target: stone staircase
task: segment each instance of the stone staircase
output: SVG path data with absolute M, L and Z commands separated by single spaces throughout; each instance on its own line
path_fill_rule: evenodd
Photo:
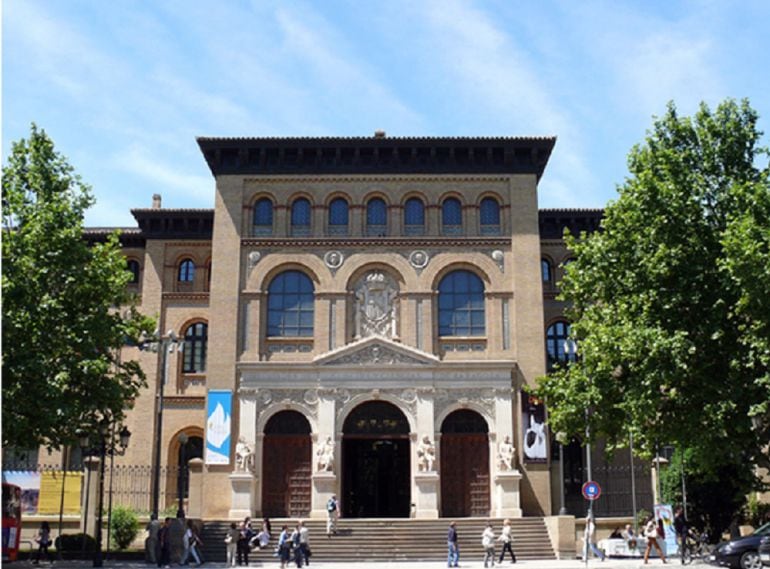
M 338 523 L 338 534 L 328 539 L 325 533 L 325 520 L 304 520 L 309 530 L 309 538 L 313 561 L 436 561 L 445 560 L 447 555 L 446 536 L 450 519 L 428 520 L 404 519 L 340 519 Z M 511 520 L 514 539 L 513 546 L 517 559 L 556 559 L 543 518 L 530 517 Z M 482 561 L 481 535 L 488 519 L 483 518 L 456 519 L 461 559 Z M 217 521 L 205 522 L 202 537 L 204 544 L 202 550 L 207 561 L 225 561 L 226 553 L 224 537 L 231 522 Z M 269 547 L 263 550 L 253 550 L 250 555 L 250 564 L 270 565 L 277 562 L 274 552 L 282 524 L 296 525 L 296 519 L 272 519 L 273 536 Z M 492 519 L 493 528 L 498 536 L 502 525 L 502 519 Z M 501 544 L 497 543 L 495 552 L 499 555 Z

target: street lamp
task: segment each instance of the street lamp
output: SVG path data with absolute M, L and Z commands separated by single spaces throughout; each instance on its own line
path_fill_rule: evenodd
M 187 433 L 181 433 L 178 437 L 180 445 L 180 459 L 178 475 L 178 509 L 176 515 L 177 518 L 181 519 L 185 517 L 184 506 L 185 473 L 186 465 L 186 446 L 189 439 Z
M 96 547 L 93 560 L 93 567 L 103 567 L 102 542 L 102 535 L 104 488 L 105 464 L 107 456 L 124 455 L 130 441 L 131 433 L 126 426 L 123 426 L 119 433 L 117 442 L 113 437 L 110 421 L 103 420 L 99 423 L 98 432 L 98 438 L 93 447 L 88 432 L 80 432 L 79 443 L 84 456 L 99 456 L 100 466 L 96 530 L 95 529 Z
M 157 517 L 159 512 L 160 490 L 160 476 L 162 432 L 164 401 L 164 388 L 168 373 L 168 353 L 175 349 L 182 351 L 184 340 L 180 339 L 173 330 L 169 330 L 165 336 L 158 336 L 156 331 L 155 337 L 141 338 L 138 346 L 140 350 L 148 350 L 154 353 L 159 353 L 160 364 L 159 365 L 161 374 L 159 379 L 156 383 L 155 406 L 155 429 L 152 490 L 152 513 Z

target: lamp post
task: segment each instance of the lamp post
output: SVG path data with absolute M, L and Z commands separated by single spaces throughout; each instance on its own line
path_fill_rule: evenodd
M 185 475 L 186 463 L 186 446 L 189 439 L 187 433 L 181 433 L 178 437 L 180 445 L 180 459 L 178 477 L 178 509 L 176 515 L 177 518 L 181 519 L 185 517 L 184 506 Z
M 104 494 L 104 480 L 106 456 L 124 455 L 130 441 L 131 433 L 124 425 L 119 433 L 119 440 L 115 440 L 112 435 L 112 426 L 109 420 L 102 420 L 99 424 L 96 444 L 92 447 L 90 438 L 87 432 L 81 433 L 79 443 L 84 455 L 98 456 L 100 460 L 99 470 L 100 468 L 98 494 L 97 517 L 95 532 L 96 548 L 93 560 L 93 567 L 103 567 L 102 540 L 103 508 Z
M 156 383 L 155 404 L 155 424 L 153 462 L 152 501 L 152 513 L 157 517 L 159 512 L 160 492 L 160 475 L 164 397 L 164 387 L 167 379 L 168 369 L 168 353 L 177 347 L 181 350 L 184 344 L 173 330 L 169 330 L 165 336 L 158 336 L 140 339 L 139 350 L 148 350 L 154 353 L 159 353 L 159 359 L 160 377 Z
M 561 516 L 567 515 L 567 510 L 565 504 L 565 496 L 564 463 L 565 458 L 564 453 L 564 442 L 567 438 L 565 432 L 560 432 L 556 434 L 555 438 L 559 446 L 559 454 L 560 460 L 559 469 L 560 485 L 559 483 L 560 495 L 560 506 L 558 514 Z

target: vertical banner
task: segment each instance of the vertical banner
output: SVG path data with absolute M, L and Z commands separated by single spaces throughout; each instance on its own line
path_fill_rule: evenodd
M 543 463 L 547 462 L 547 443 L 545 427 L 545 408 L 542 402 L 533 396 L 523 391 L 521 391 L 523 443 L 522 447 L 525 462 L 536 463 Z
M 672 504 L 654 504 L 654 512 L 655 518 L 662 524 L 664 535 L 664 539 L 658 541 L 665 541 L 665 555 L 671 555 L 678 551 L 678 545 L 676 537 L 676 532 L 673 525 L 674 517 Z
M 231 390 L 209 390 L 207 401 L 206 444 L 205 461 L 206 465 L 228 465 L 230 461 L 232 394 Z

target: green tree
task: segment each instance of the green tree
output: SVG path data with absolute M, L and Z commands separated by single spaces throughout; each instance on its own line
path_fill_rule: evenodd
M 139 531 L 139 522 L 136 513 L 130 508 L 123 506 L 116 506 L 112 511 L 110 523 L 110 531 L 113 539 L 119 549 L 123 550 L 129 547 L 133 542 Z
M 53 141 L 33 124 L 29 139 L 15 142 L 2 175 L 3 234 L 2 251 L 3 431 L 3 444 L 22 448 L 33 448 L 42 445 L 55 448 L 75 441 L 77 430 L 102 420 L 119 421 L 146 381 L 137 361 L 120 361 L 120 348 L 152 325 L 133 308 L 126 287 L 130 276 L 115 233 L 105 243 L 89 246 L 83 236 L 83 214 L 93 201 L 90 191 L 63 157 L 55 151 Z
M 770 188 L 766 149 L 760 146 L 761 133 L 757 128 L 758 117 L 747 101 L 727 100 L 712 111 L 703 103 L 694 117 L 679 117 L 673 104 L 629 155 L 630 175 L 619 189 L 619 198 L 607 206 L 600 231 L 589 235 L 565 237 L 575 257 L 562 283 L 562 299 L 568 302 L 571 334 L 578 344 L 579 361 L 539 380 L 538 394 L 549 402 L 551 428 L 573 435 L 584 435 L 589 422 L 591 437 L 605 437 L 610 447 L 624 446 L 632 433 L 636 449 L 649 458 L 662 443 L 688 449 L 691 464 L 706 473 L 716 473 L 726 464 L 769 465 L 764 446 L 770 438 L 769 404 L 770 326 Z

